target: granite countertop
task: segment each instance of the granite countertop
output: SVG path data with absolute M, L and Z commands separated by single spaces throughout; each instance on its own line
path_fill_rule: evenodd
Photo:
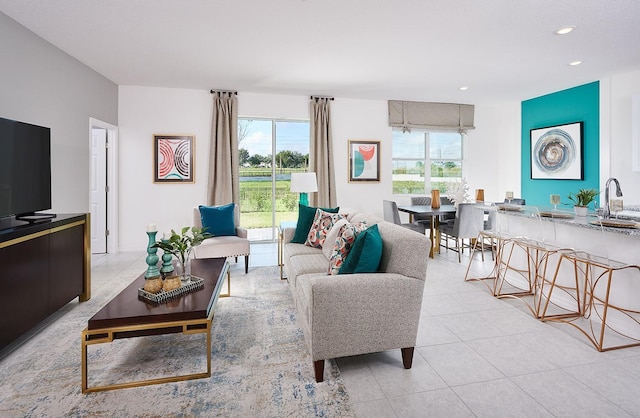
M 631 225 L 628 227 L 601 226 L 596 222 L 600 219 L 595 212 L 591 212 L 585 217 L 576 216 L 570 217 L 573 212 L 564 210 L 557 212 L 568 217 L 555 218 L 550 216 L 541 216 L 541 219 L 546 222 L 553 222 L 587 229 L 602 230 L 613 233 L 637 237 L 640 238 L 640 206 L 625 207 L 625 211 L 634 212 L 638 212 L 638 217 L 634 213 L 628 214 L 632 216 L 618 216 L 618 219 L 625 221 L 635 221 L 635 227 Z M 499 212 L 507 215 L 523 217 L 532 217 L 532 212 L 512 210 L 501 211 Z M 552 212 L 552 209 L 540 208 L 540 214 L 548 214 Z M 615 217 L 610 220 L 615 222 Z

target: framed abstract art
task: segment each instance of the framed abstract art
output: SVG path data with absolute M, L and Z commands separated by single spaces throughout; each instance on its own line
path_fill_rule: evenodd
M 349 154 L 349 182 L 380 182 L 380 141 L 372 141 L 348 140 Z
M 531 179 L 560 179 L 583 180 L 583 121 L 568 124 L 539 128 L 530 130 L 531 148 Z
M 153 154 L 154 162 L 153 166 L 155 183 L 195 183 L 195 135 L 154 135 L 153 144 Z

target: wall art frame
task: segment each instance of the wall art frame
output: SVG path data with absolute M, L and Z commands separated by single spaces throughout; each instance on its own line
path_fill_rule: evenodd
M 154 134 L 153 139 L 153 183 L 195 183 L 195 135 L 168 135 Z
M 583 122 L 573 122 L 565 124 L 532 129 L 530 131 L 530 147 L 531 179 L 578 180 L 584 180 L 583 145 Z
M 380 141 L 364 140 L 348 140 L 349 154 L 349 173 L 348 182 L 380 182 Z

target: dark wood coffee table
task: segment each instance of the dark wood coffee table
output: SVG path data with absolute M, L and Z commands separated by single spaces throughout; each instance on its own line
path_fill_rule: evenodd
M 211 327 L 215 306 L 220 294 L 225 274 L 229 283 L 229 268 L 225 258 L 213 258 L 211 259 L 194 259 L 191 266 L 193 275 L 204 279 L 204 288 L 186 294 L 167 303 L 154 304 L 138 297 L 138 289 L 144 287 L 144 272 L 140 276 L 99 311 L 88 322 L 88 326 L 82 333 L 81 339 L 82 351 L 82 393 L 86 393 L 202 378 L 211 376 Z M 186 334 L 205 333 L 207 341 L 207 372 L 175 376 L 101 386 L 88 387 L 87 364 L 87 345 L 109 343 L 116 339 L 165 334 L 180 333 Z

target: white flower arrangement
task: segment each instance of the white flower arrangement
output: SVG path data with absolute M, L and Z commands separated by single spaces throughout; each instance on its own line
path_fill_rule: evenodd
M 460 182 L 447 183 L 447 194 L 449 198 L 453 203 L 456 209 L 459 203 L 466 203 L 470 202 L 469 187 L 467 183 L 466 179 L 463 178 Z

